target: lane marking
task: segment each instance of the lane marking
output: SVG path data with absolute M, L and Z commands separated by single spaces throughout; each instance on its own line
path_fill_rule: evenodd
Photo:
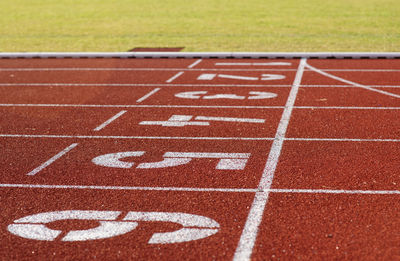
M 36 86 L 40 87 L 45 86 L 50 86 L 55 87 L 59 86 L 82 87 L 89 86 L 94 87 L 98 86 L 103 87 L 138 87 L 147 86 L 156 87 L 154 86 L 161 87 L 249 87 L 253 88 L 262 87 L 291 87 L 291 85 L 266 84 L 203 84 L 177 84 L 155 83 L 151 84 L 139 83 L 108 83 L 110 84 L 102 83 L 0 83 L 0 87 L 17 86 Z
M 81 107 L 85 108 L 85 107 L 89 108 L 93 107 L 106 108 L 236 108 L 257 109 L 281 109 L 285 107 L 283 106 L 229 106 L 217 105 L 213 106 L 203 105 L 113 105 L 91 104 L 0 104 L 0 107 Z M 386 107 L 381 107 L 384 108 Z
M 5 72 L 29 72 L 42 71 L 49 72 L 56 71 L 54 72 L 61 71 L 84 71 L 82 72 L 93 71 L 95 72 L 100 71 L 148 71 L 152 72 L 165 71 L 185 71 L 189 72 L 204 71 L 241 71 L 245 72 L 250 71 L 297 71 L 297 69 L 286 69 L 264 68 L 260 69 L 260 68 L 247 69 L 229 68 L 191 68 L 186 68 L 0 68 L 0 72 L 4 71 Z
M 121 111 L 115 115 L 113 116 L 109 119 L 94 129 L 93 131 L 99 131 L 101 130 L 121 116 L 127 112 L 126 110 L 123 110 Z
M 169 244 L 185 242 L 202 239 L 215 234 L 219 231 L 220 226 L 218 222 L 208 217 L 179 212 L 143 212 L 129 211 L 121 221 L 116 220 L 123 212 L 119 211 L 77 210 L 65 210 L 61 211 L 43 212 L 23 217 L 16 220 L 7 227 L 9 232 L 18 236 L 29 239 L 47 241 L 54 241 L 62 234 L 62 230 L 55 230 L 46 226 L 46 224 L 57 221 L 62 220 L 76 219 L 81 220 L 97 220 L 100 225 L 96 227 L 82 230 L 72 230 L 67 232 L 59 240 L 68 242 L 93 240 L 110 238 L 128 233 L 136 229 L 140 221 L 151 222 L 170 222 L 177 223 L 182 226 L 175 231 L 161 232 L 154 232 L 147 244 Z
M 352 194 L 371 195 L 400 195 L 400 191 L 398 190 L 344 190 L 322 189 L 270 189 L 270 192 L 277 193 L 295 193 L 316 194 Z
M 139 125 L 160 125 L 164 127 L 174 127 L 197 126 L 210 126 L 210 121 L 236 122 L 245 123 L 265 123 L 265 119 L 255 119 L 243 118 L 221 117 L 196 116 L 194 120 L 206 120 L 204 121 L 191 121 L 194 115 L 173 115 L 166 121 L 143 121 L 139 122 Z
M 360 88 L 352 85 L 324 85 L 320 84 L 322 85 L 303 85 L 300 87 L 311 88 Z M 400 85 L 369 85 L 369 87 L 378 88 L 400 88 Z
M 297 69 L 287 69 L 265 68 L 260 69 L 260 68 L 247 69 L 245 68 L 237 69 L 239 68 L 194 68 L 190 67 L 186 68 L 106 68 L 96 67 L 88 68 L 80 67 L 70 68 L 66 67 L 54 68 L 47 68 L 43 67 L 39 68 L 24 68 L 0 68 L 0 73 L 1 71 L 8 72 L 19 71 L 23 72 L 38 71 L 297 71 Z M 343 69 L 337 68 L 327 69 L 323 68 L 322 70 L 326 71 L 339 72 L 400 72 L 400 69 Z M 238 63 L 218 63 L 215 65 L 220 66 L 260 66 L 267 65 L 269 64 L 245 63 L 242 64 Z M 305 69 L 306 72 L 313 71 L 309 69 Z M 275 65 L 280 66 L 278 63 Z M 282 66 L 284 65 L 282 62 Z M 286 65 L 290 65 L 289 63 Z
M 356 87 L 362 88 L 367 90 L 379 93 L 385 95 L 397 98 L 400 98 L 400 95 L 377 89 L 364 85 L 351 81 L 347 80 L 337 76 L 327 73 L 308 64 L 306 64 L 307 67 L 315 72 L 325 76 L 332 79 L 342 82 L 352 85 Z
M 25 175 L 31 176 L 33 176 L 35 175 L 42 170 L 50 165 L 58 159 L 70 151 L 78 145 L 78 143 L 74 143 L 72 144 L 60 152 L 41 165 L 30 172 Z
M 385 142 L 400 142 L 400 139 L 367 139 L 347 138 L 304 138 L 285 138 L 285 140 L 294 141 L 322 141 L 341 142 Z
M 238 193 L 256 193 L 261 191 L 259 189 L 245 188 L 203 188 L 181 187 L 147 187 L 125 186 L 110 186 L 88 185 L 60 185 L 38 184 L 0 184 L 0 189 L 18 188 L 25 189 L 66 189 L 89 190 L 105 190 L 128 191 L 168 191 L 191 192 L 215 192 Z M 357 190 L 323 189 L 270 189 L 263 192 L 278 193 L 283 193 L 288 194 L 293 193 L 316 194 L 345 194 L 368 195 L 400 195 L 400 190 Z
M 18 134 L 0 134 L 0 138 L 61 138 L 84 139 L 149 139 L 172 140 L 250 140 L 261 141 L 274 140 L 274 138 L 254 137 L 256 138 L 248 137 L 197 137 L 199 136 L 191 137 L 186 137 L 154 136 L 100 136 L 78 135 L 40 135 Z
M 191 91 L 187 92 L 183 92 L 177 93 L 174 96 L 178 98 L 189 99 L 230 99 L 245 100 L 246 98 L 250 100 L 259 99 L 269 99 L 274 98 L 278 96 L 276 93 L 267 92 L 249 91 L 249 95 L 247 96 L 243 96 L 235 94 L 229 93 L 222 93 L 211 95 L 205 95 L 209 92 L 207 91 Z
M 224 117 L 214 117 L 202 116 L 198 116 L 194 119 L 196 120 L 213 121 L 233 122 L 250 123 L 265 123 L 265 119 L 244 118 L 240 118 Z
M 260 80 L 264 81 L 273 80 L 279 80 L 284 79 L 287 77 L 285 75 L 269 74 L 262 74 L 261 77 L 242 76 L 236 75 L 218 74 L 214 74 L 204 73 L 199 76 L 198 76 L 197 80 L 203 80 L 208 81 L 212 80 L 217 77 L 218 78 L 228 79 L 241 80 L 256 81 Z
M 290 66 L 291 64 L 292 63 L 284 62 L 276 62 L 258 63 L 249 63 L 244 62 L 240 63 L 215 63 L 216 66 Z
M 190 69 L 193 68 L 197 65 L 202 62 L 202 59 L 199 59 L 187 67 Z
M 276 132 L 275 138 L 273 143 L 261 178 L 258 187 L 263 192 L 256 192 L 256 194 L 248 215 L 238 246 L 237 246 L 233 260 L 239 261 L 246 260 L 250 260 L 251 256 L 257 236 L 259 226 L 261 223 L 264 210 L 269 198 L 269 190 L 271 187 L 275 172 L 276 167 L 278 163 L 282 148 L 287 128 L 288 127 L 293 108 L 301 82 L 306 64 L 306 59 L 302 58 L 300 62 L 298 68 L 288 99 Z
M 218 105 L 212 106 L 204 105 L 113 105 L 91 104 L 0 104 L 0 107 L 67 107 L 98 108 L 159 108 L 220 108 L 233 108 L 256 109 L 282 109 L 286 106 L 240 106 L 228 106 Z M 343 106 L 293 106 L 293 108 L 298 109 L 332 109 L 355 110 L 399 110 L 400 106 L 398 107 L 355 107 Z
M 163 168 L 174 167 L 187 164 L 191 162 L 193 158 L 219 159 L 215 169 L 224 170 L 243 170 L 246 166 L 250 153 L 226 153 L 204 152 L 166 152 L 163 156 L 163 160 L 160 161 L 140 163 L 136 168 L 141 169 L 146 169 Z M 136 162 L 120 160 L 129 157 L 138 157 L 142 156 L 147 152 L 143 151 L 127 151 L 125 152 L 110 153 L 98 156 L 92 159 L 92 163 L 99 166 L 115 168 L 123 168 L 127 169 L 132 168 Z
M 170 83 L 179 77 L 183 74 L 185 73 L 182 71 L 180 72 L 179 72 L 172 77 L 166 81 L 166 83 Z
M 154 89 L 142 97 L 135 102 L 140 103 L 142 102 L 151 96 L 156 93 L 160 90 L 162 89 L 160 88 L 156 88 Z
M 258 191 L 258 189 L 244 188 L 203 188 L 181 187 L 147 187 L 125 186 L 109 186 L 87 185 L 60 185 L 38 184 L 0 184 L 0 188 L 26 188 L 33 189 L 31 188 L 42 189 L 72 189 L 95 190 L 124 190 L 131 191 L 129 190 L 135 191 L 139 190 L 150 191 L 170 191 L 193 192 L 225 192 L 250 193 L 254 193 Z
M 167 140 L 171 139 L 176 140 L 238 140 L 261 141 L 266 141 L 275 140 L 275 138 L 269 137 L 188 137 L 166 136 L 100 136 L 78 135 L 40 135 L 18 134 L 0 134 L 0 138 L 55 138 L 88 139 L 154 139 Z M 284 140 L 293 141 L 316 141 L 349 142 L 400 142 L 400 139 L 372 139 L 332 138 L 284 138 Z
M 281 84 L 203 84 L 175 84 L 155 83 L 151 84 L 139 83 L 136 84 L 132 83 L 108 83 L 110 84 L 102 83 L 0 83 L 0 87 L 10 87 L 19 86 L 23 87 L 27 86 L 38 87 L 44 87 L 48 86 L 55 87 L 61 86 L 78 87 L 83 87 L 87 86 L 96 87 L 137 87 L 148 86 L 155 87 L 153 86 L 166 87 L 249 87 L 253 88 L 264 87 L 273 88 L 292 87 L 291 85 Z M 328 85 L 320 84 L 318 85 L 302 85 L 301 88 L 310 88 L 308 87 L 317 88 L 330 88 L 334 87 L 343 88 L 360 88 L 352 85 Z M 400 88 L 400 85 L 369 85 L 369 87 L 378 88 Z

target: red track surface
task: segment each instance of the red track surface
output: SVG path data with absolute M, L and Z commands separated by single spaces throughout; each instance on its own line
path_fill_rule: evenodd
M 279 60 L 105 59 L 0 59 L 0 193 L 2 214 L 0 220 L 0 253 L 3 259 L 32 260 L 57 259 L 216 260 L 325 259 L 336 260 L 393 260 L 400 257 L 399 237 L 400 223 L 399 201 L 400 193 L 400 62 L 395 60 Z

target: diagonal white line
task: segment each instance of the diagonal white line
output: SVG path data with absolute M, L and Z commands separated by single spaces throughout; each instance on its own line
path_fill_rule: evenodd
M 78 143 L 74 143 L 72 144 L 57 154 L 41 165 L 25 175 L 32 176 L 36 175 L 39 172 L 45 168 L 50 165 L 58 159 L 70 151 L 78 145 Z
M 250 260 L 253 249 L 257 236 L 259 226 L 262 220 L 263 213 L 269 197 L 269 190 L 271 186 L 282 148 L 286 132 L 290 119 L 301 81 L 306 63 L 306 59 L 302 58 L 300 62 L 293 85 L 291 90 L 276 133 L 275 138 L 270 151 L 259 185 L 260 191 L 257 191 L 253 202 L 242 233 L 238 246 L 237 246 L 233 260 L 237 261 Z
M 94 131 L 99 131 L 105 127 L 118 118 L 122 115 L 128 111 L 123 110 L 121 111 L 103 123 L 94 129 Z
M 166 81 L 166 83 L 170 83 L 179 77 L 183 74 L 185 73 L 182 71 L 180 72 L 179 72 L 172 77 Z
M 138 103 L 140 103 L 148 98 L 160 90 L 162 89 L 160 88 L 156 88 L 154 89 L 150 92 L 145 95 L 136 101 Z
M 313 71 L 314 71 L 329 78 L 348 84 L 371 91 L 375 92 L 389 96 L 397 98 L 400 98 L 400 95 L 377 89 L 364 85 L 354 82 L 338 77 L 323 71 L 312 66 L 308 64 L 306 64 L 306 67 Z
M 193 63 L 192 64 L 187 67 L 189 68 L 193 68 L 198 65 L 198 64 L 202 62 L 202 59 L 199 59 Z

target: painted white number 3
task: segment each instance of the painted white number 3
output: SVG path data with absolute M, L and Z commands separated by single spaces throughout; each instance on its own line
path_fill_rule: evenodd
M 63 220 L 96 220 L 101 224 L 97 227 L 85 230 L 73 230 L 69 232 L 59 240 L 68 242 L 75 241 L 83 241 L 110 238 L 116 236 L 125 234 L 132 231 L 138 226 L 140 221 L 153 222 L 173 222 L 182 225 L 182 228 L 172 232 L 154 233 L 148 242 L 150 244 L 166 244 L 186 242 L 206 238 L 218 232 L 219 224 L 214 220 L 207 217 L 191 214 L 175 212 L 138 212 L 130 211 L 121 221 L 116 221 L 122 211 L 99 211 L 77 210 L 68 210 L 64 211 L 45 212 L 27 216 L 16 220 L 7 227 L 12 234 L 29 239 L 47 241 L 55 241 L 63 231 L 48 228 L 46 224 L 56 221 Z

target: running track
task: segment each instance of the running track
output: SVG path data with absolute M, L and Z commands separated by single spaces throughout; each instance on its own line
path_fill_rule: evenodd
M 400 163 L 400 60 L 342 60 L 156 59 L 0 59 L 0 196 L 1 200 L 0 253 L 2 259 L 28 260 L 65 259 L 207 260 L 368 259 L 392 260 L 400 257 Z

